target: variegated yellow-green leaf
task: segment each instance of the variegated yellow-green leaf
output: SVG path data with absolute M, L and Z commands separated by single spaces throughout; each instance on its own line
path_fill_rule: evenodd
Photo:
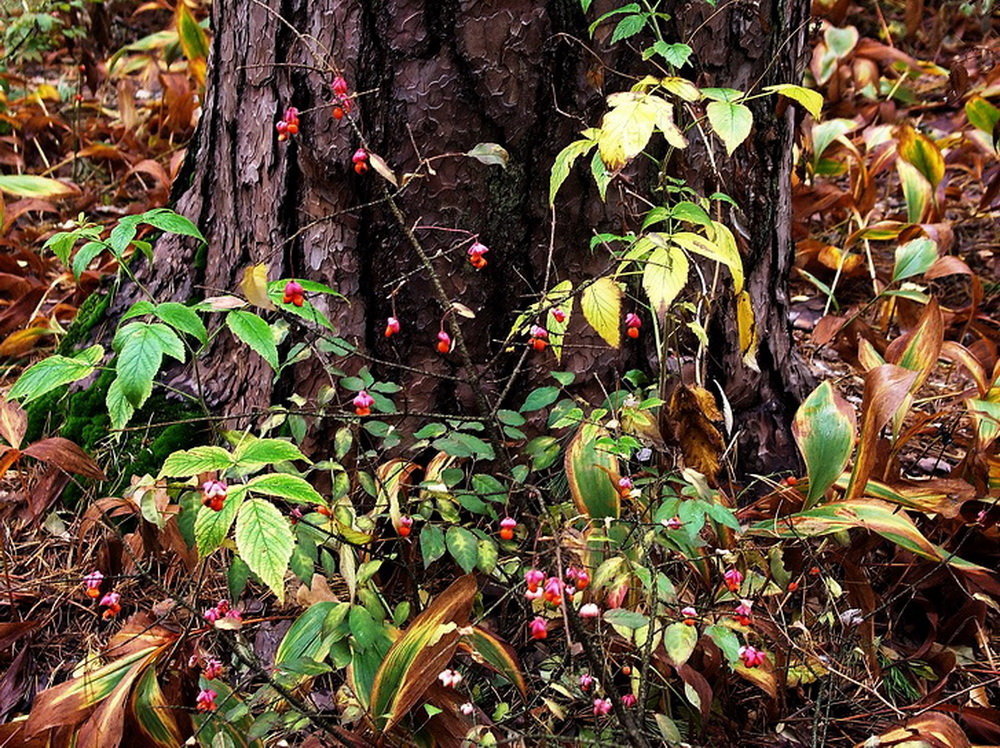
M 470 633 L 463 635 L 460 646 L 471 654 L 474 660 L 485 664 L 508 680 L 517 687 L 523 698 L 527 693 L 527 687 L 516 654 L 511 647 L 488 631 L 477 626 L 472 628 Z
M 54 179 L 31 175 L 0 175 L 0 191 L 17 197 L 47 199 L 64 197 L 77 194 L 77 189 Z
M 936 143 L 926 136 L 918 132 L 908 125 L 902 125 L 898 131 L 898 153 L 901 158 L 916 168 L 934 189 L 943 179 L 945 171 L 945 165 L 943 156 Z
M 706 106 L 706 114 L 714 132 L 721 138 L 726 147 L 727 152 L 730 156 L 740 144 L 749 136 L 753 123 L 753 116 L 751 111 L 746 105 L 728 101 L 713 101 Z
M 993 139 L 997 123 L 1000 122 L 1000 109 L 982 97 L 977 95 L 970 98 L 965 105 L 965 112 L 970 124 Z M 996 140 L 993 140 L 995 148 Z
M 466 626 L 477 588 L 474 576 L 466 575 L 457 580 L 436 598 L 411 624 L 404 633 L 391 647 L 376 672 L 371 690 L 370 709 L 373 718 L 385 733 L 390 731 L 420 699 L 451 659 L 458 645 L 460 635 L 458 629 Z
M 907 208 L 907 215 L 909 223 L 919 223 L 929 211 L 933 198 L 933 189 L 931 185 L 916 167 L 902 159 L 897 159 L 896 166 Z
M 613 171 L 621 168 L 630 160 L 642 152 L 649 140 L 657 123 L 659 112 L 655 104 L 650 103 L 651 95 L 635 92 L 619 92 L 608 97 L 608 103 L 611 108 L 603 117 L 598 140 L 598 148 L 601 158 L 607 167 Z
M 185 738 L 175 716 L 176 710 L 167 701 L 159 684 L 155 668 L 147 667 L 143 671 L 131 696 L 131 712 L 145 739 L 143 745 L 152 748 L 173 748 L 184 743 Z
M 581 295 L 581 308 L 586 320 L 610 346 L 617 348 L 620 344 L 620 329 L 622 288 L 612 277 L 606 276 L 597 280 L 586 288 Z
M 608 432 L 598 424 L 584 422 L 580 426 L 566 450 L 564 465 L 570 490 L 578 510 L 593 519 L 600 519 L 608 517 L 617 518 L 620 513 L 620 498 L 617 488 L 619 469 L 617 457 L 608 450 L 597 445 L 599 439 L 609 436 Z
M 825 381 L 814 390 L 802 404 L 795 415 L 792 428 L 794 438 L 806 464 L 809 480 L 806 507 L 812 506 L 824 496 L 827 490 L 839 477 L 851 456 L 856 439 L 856 417 L 853 407 L 836 392 L 829 381 Z
M 734 293 L 738 294 L 743 290 L 745 281 L 742 260 L 731 231 L 721 223 L 712 221 L 713 239 L 691 232 L 679 232 L 669 235 L 662 235 L 667 239 L 688 251 L 708 258 L 726 265 L 732 274 L 734 283 Z
M 768 86 L 762 90 L 776 93 L 791 99 L 802 105 L 806 110 L 816 121 L 820 119 L 823 102 L 823 97 L 820 92 L 800 86 L 791 84 L 780 84 L 776 85 Z
M 263 499 L 254 498 L 244 502 L 239 511 L 236 523 L 235 539 L 240 556 L 254 573 L 273 591 L 280 601 L 284 601 L 284 579 L 294 547 L 294 538 L 287 520 L 275 506 Z
M 681 249 L 675 246 L 659 246 L 646 258 L 642 284 L 653 310 L 662 317 L 687 282 L 689 267 L 687 258 Z

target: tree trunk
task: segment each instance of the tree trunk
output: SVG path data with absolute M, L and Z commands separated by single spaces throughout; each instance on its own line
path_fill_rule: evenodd
M 460 320 L 472 360 L 495 359 L 517 313 L 542 292 L 550 249 L 549 173 L 555 154 L 604 113 L 603 95 L 629 86 L 613 69 L 642 70 L 640 55 L 620 44 L 597 57 L 568 36 L 587 41 L 587 22 L 576 0 L 383 0 L 215 0 L 212 5 L 213 42 L 202 119 L 179 185 L 178 211 L 197 222 L 210 241 L 203 257 L 191 243 L 173 238 L 159 242 L 144 281 L 157 298 L 185 300 L 234 290 L 248 265 L 266 263 L 271 277 L 303 277 L 329 284 L 351 301 L 323 306 L 344 337 L 377 362 L 371 368 L 404 385 L 402 410 L 475 411 L 477 395 L 493 407 L 520 354 L 510 354 L 491 370 L 464 371 L 460 355 L 440 356 L 433 347 L 442 316 L 433 285 L 384 199 L 377 174 L 355 175 L 350 158 L 360 141 L 347 125 L 331 118 L 331 76 L 306 67 L 337 69 L 359 93 L 355 115 L 370 148 L 400 174 L 413 170 L 421 157 L 466 151 L 479 142 L 499 142 L 511 155 L 506 171 L 465 157 L 435 160 L 436 175 L 410 185 L 396 200 L 408 223 L 466 229 L 491 248 L 486 269 L 472 269 L 452 234 L 420 230 L 415 233 L 431 255 L 448 297 L 478 312 L 475 320 Z M 742 206 L 748 283 L 762 330 L 759 376 L 741 364 L 731 317 L 721 313 L 714 332 L 728 341 L 711 366 L 738 411 L 752 412 L 761 447 L 752 456 L 788 458 L 794 450 L 774 439 L 802 388 L 791 355 L 783 285 L 790 262 L 789 195 L 791 111 L 776 116 L 771 99 L 757 106 L 755 133 L 718 176 L 697 179 L 696 186 L 727 190 Z M 699 2 L 674 8 L 678 32 L 692 38 L 701 84 L 749 88 L 759 82 L 797 82 L 806 2 L 766 1 L 745 7 L 737 2 L 715 10 Z M 230 415 L 263 409 L 293 393 L 309 397 L 331 382 L 321 366 L 306 361 L 274 387 L 264 362 L 222 335 L 202 366 L 201 386 L 210 405 Z M 628 207 L 611 189 L 605 205 L 579 165 L 560 192 L 549 280 L 593 278 L 606 263 L 585 249 L 593 231 L 635 229 Z M 644 362 L 637 346 L 608 349 L 576 313 L 565 368 L 595 376 L 594 392 L 614 383 L 617 373 Z M 302 109 L 300 134 L 278 143 L 274 126 L 286 106 Z M 529 383 L 557 367 L 551 357 L 532 356 L 517 382 Z M 682 173 L 705 174 L 706 145 L 693 142 Z M 388 341 L 382 337 L 385 319 L 395 311 L 404 332 Z M 195 383 L 179 373 L 170 384 L 194 390 Z M 597 2 L 589 17 L 607 9 Z

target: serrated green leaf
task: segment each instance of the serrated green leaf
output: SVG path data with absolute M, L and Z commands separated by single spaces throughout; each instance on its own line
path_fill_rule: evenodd
M 329 503 L 304 479 L 298 476 L 282 473 L 274 473 L 253 478 L 247 485 L 247 489 L 253 492 L 284 498 L 291 501 L 304 504 L 325 506 Z
M 273 330 L 264 319 L 254 313 L 240 310 L 232 310 L 226 316 L 226 323 L 231 332 L 257 353 L 276 371 L 279 367 L 279 358 Z
M 222 447 L 206 445 L 172 453 L 166 459 L 160 471 L 160 477 L 189 477 L 206 472 L 223 471 L 233 466 L 233 456 Z
M 230 492 L 223 504 L 222 509 L 217 512 L 204 505 L 199 506 L 194 524 L 194 532 L 195 540 L 200 556 L 205 557 L 219 548 L 227 536 L 245 497 L 245 490 L 230 490 Z
M 441 558 L 446 552 L 445 536 L 443 531 L 436 525 L 428 524 L 422 528 L 420 535 L 420 545 L 421 555 L 423 562 L 425 568 L 435 561 Z
M 275 464 L 286 461 L 309 461 L 296 445 L 286 440 L 273 438 L 254 439 L 248 438 L 240 443 L 235 450 L 234 457 L 240 468 L 251 468 Z
M 288 522 L 273 504 L 265 500 L 254 498 L 244 502 L 237 517 L 235 539 L 240 555 L 254 573 L 271 589 L 282 603 L 284 599 L 284 575 L 288 568 L 294 545 L 294 537 Z
M 576 160 L 588 152 L 596 145 L 596 141 L 587 139 L 572 142 L 561 150 L 556 157 L 551 172 L 550 178 L 549 201 L 550 206 L 554 205 L 555 198 L 561 186 L 569 174 Z
M 152 312 L 156 317 L 176 329 L 191 335 L 204 345 L 207 341 L 207 331 L 203 322 L 194 310 L 187 306 L 178 302 L 167 302 L 156 305 Z
M 26 404 L 59 387 L 82 379 L 90 375 L 96 368 L 95 364 L 103 357 L 104 349 L 100 346 L 93 346 L 73 357 L 52 355 L 33 365 L 24 371 L 7 394 L 8 399 L 19 400 Z

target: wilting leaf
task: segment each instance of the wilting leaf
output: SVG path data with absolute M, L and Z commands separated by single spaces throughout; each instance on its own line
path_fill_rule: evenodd
M 938 146 L 926 136 L 918 132 L 908 125 L 903 125 L 897 130 L 898 146 L 898 151 L 900 158 L 915 167 L 933 189 L 940 183 L 944 176 L 945 170 L 944 159 Z
M 581 308 L 587 321 L 612 348 L 618 348 L 620 344 L 620 329 L 622 288 L 613 278 L 606 276 L 598 279 L 584 290 L 581 297 Z
M 268 268 L 264 263 L 246 267 L 240 286 L 244 295 L 250 303 L 263 309 L 272 310 L 276 308 L 268 294 Z
M 668 625 L 663 634 L 663 645 L 674 666 L 684 665 L 693 653 L 698 639 L 698 633 L 696 627 L 687 625 L 681 621 Z
M 862 422 L 859 448 L 851 479 L 845 496 L 846 500 L 860 497 L 866 486 L 875 462 L 880 431 L 890 422 L 901 406 L 908 399 L 917 376 L 916 372 L 891 364 L 885 364 L 871 369 L 865 374 L 865 386 L 862 407 Z
M 505 169 L 509 161 L 509 153 L 501 146 L 495 143 L 484 142 L 476 144 L 473 148 L 467 151 L 465 155 L 473 158 L 487 165 L 499 165 Z
M 662 318 L 678 294 L 687 283 L 689 264 L 687 258 L 681 250 L 675 246 L 664 247 L 660 245 L 644 260 L 645 268 L 643 272 L 642 283 L 653 310 Z
M 833 388 L 827 380 L 817 387 L 802 404 L 795 415 L 792 428 L 794 438 L 806 464 L 809 478 L 809 488 L 806 500 L 806 507 L 812 506 L 824 496 L 828 488 L 837 480 L 851 456 L 856 438 L 856 416 L 854 410 Z
M 748 291 L 744 290 L 736 296 L 737 323 L 739 344 L 744 364 L 754 371 L 760 371 L 757 362 L 757 356 L 759 345 L 759 337 L 752 302 Z
M 723 421 L 723 417 L 711 393 L 701 387 L 679 384 L 671 395 L 668 408 L 670 419 L 683 454 L 685 465 L 700 472 L 713 482 L 720 468 L 720 458 L 725 449 L 725 445 L 719 426 Z
M 580 426 L 567 448 L 564 462 L 568 484 L 578 511 L 594 519 L 609 517 L 618 518 L 620 511 L 620 498 L 617 488 L 619 476 L 618 460 L 613 453 L 596 445 L 599 440 L 610 435 L 601 425 L 585 421 Z
M 61 437 L 51 437 L 31 444 L 23 450 L 23 454 L 55 466 L 67 472 L 73 473 L 97 480 L 106 480 L 104 473 L 91 457 L 72 441 Z
M 371 690 L 370 709 L 372 716 L 385 732 L 390 731 L 420 699 L 451 659 L 458 645 L 460 635 L 458 629 L 467 625 L 477 587 L 474 576 L 467 575 L 460 578 L 434 599 L 431 603 L 410 625 L 405 632 L 391 647 L 376 672 Z
M 854 748 L 865 748 L 870 745 L 891 746 L 898 748 L 970 748 L 971 744 L 967 736 L 958 723 L 943 714 L 934 712 L 927 712 L 907 721 L 904 726 L 895 728 L 857 744 Z

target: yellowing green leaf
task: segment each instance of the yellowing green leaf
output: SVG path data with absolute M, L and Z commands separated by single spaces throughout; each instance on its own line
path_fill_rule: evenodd
M 646 258 L 642 281 L 643 287 L 655 312 L 662 316 L 685 285 L 688 277 L 689 263 L 682 250 L 674 246 L 666 247 L 658 247 Z
M 725 101 L 713 101 L 706 106 L 706 114 L 714 132 L 722 139 L 730 156 L 749 135 L 753 124 L 753 116 L 749 108 L 742 104 Z
M 820 92 L 800 86 L 791 84 L 779 84 L 777 85 L 767 86 L 762 90 L 776 93 L 791 99 L 802 105 L 816 120 L 820 119 L 823 102 L 823 97 Z
M 759 344 L 759 336 L 756 324 L 755 316 L 750 296 L 747 290 L 737 293 L 736 302 L 738 335 L 740 348 L 744 364 L 753 370 L 759 372 L 759 367 L 756 360 Z
M 945 165 L 943 157 L 939 148 L 931 139 L 907 125 L 900 127 L 897 134 L 898 140 L 898 153 L 901 158 L 917 169 L 924 178 L 928 181 L 932 188 L 936 188 L 943 178 L 945 171 Z
M 562 184 L 568 176 L 576 160 L 588 152 L 596 145 L 596 141 L 589 138 L 572 142 L 560 151 L 556 157 L 550 174 L 549 205 L 553 206 L 556 195 Z
M 241 283 L 241 289 L 249 302 L 254 305 L 271 311 L 276 308 L 268 295 L 268 267 L 262 263 L 246 268 Z
M 669 92 L 688 102 L 695 102 L 702 98 L 701 90 L 690 81 L 680 77 L 666 77 L 660 80 L 659 85 Z
M 581 296 L 581 308 L 586 320 L 610 346 L 617 348 L 620 344 L 620 325 L 622 290 L 619 284 L 611 277 L 606 276 L 599 279 L 585 289 Z
M 54 179 L 31 175 L 0 175 L 0 191 L 18 197 L 46 199 L 70 196 L 79 193 L 76 188 Z

